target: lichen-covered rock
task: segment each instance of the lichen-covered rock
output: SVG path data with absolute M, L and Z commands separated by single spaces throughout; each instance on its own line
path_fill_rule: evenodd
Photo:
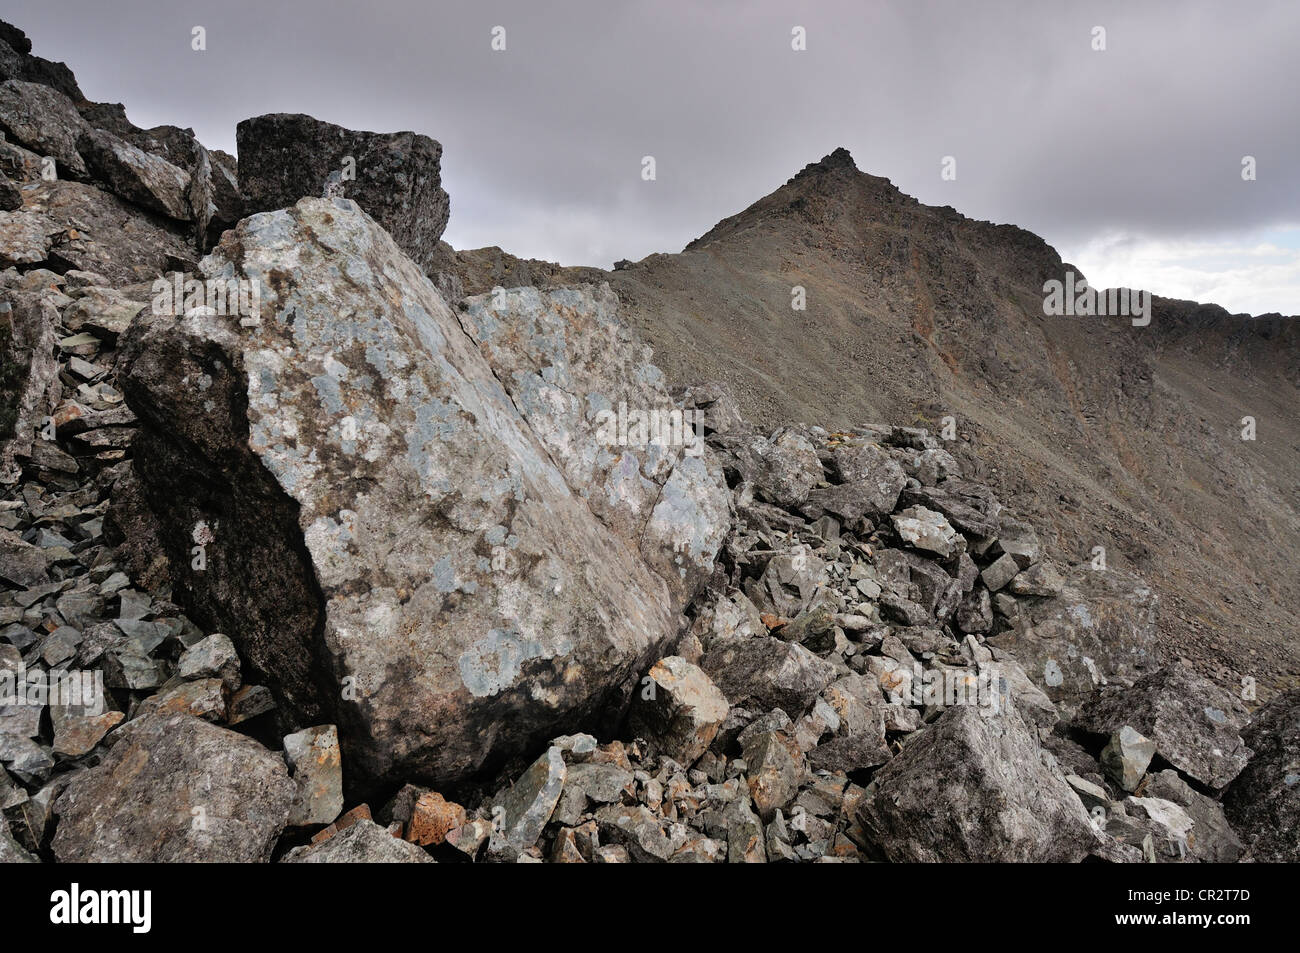
M 245 218 L 204 263 L 205 275 L 258 282 L 261 324 L 245 328 L 238 317 L 140 315 L 122 343 L 127 398 L 140 418 L 134 463 L 160 524 L 178 596 L 204 628 L 229 634 L 258 683 L 272 687 L 293 723 L 337 723 L 351 777 L 362 784 L 383 777 L 439 782 L 466 777 L 494 756 L 512 755 L 619 700 L 610 695 L 653 661 L 676 630 L 668 586 L 571 489 L 432 284 L 351 200 L 305 199 L 294 208 Z M 193 570 L 189 553 L 198 531 L 206 532 L 206 569 Z
M 0 304 L 0 483 L 14 483 L 21 473 L 17 458 L 28 456 L 41 424 L 50 412 L 61 389 L 55 353 L 59 315 L 52 303 L 38 295 L 6 293 Z
M 52 848 L 60 862 L 166 862 L 187 861 L 266 862 L 287 820 L 294 789 L 281 758 L 251 739 L 187 715 L 144 715 L 119 729 L 114 744 L 101 764 L 73 778 L 54 806 L 59 821 Z
M 1138 577 L 1120 570 L 1095 571 L 1085 565 L 1067 571 L 1063 588 L 1054 596 L 1021 603 L 1017 624 L 989 639 L 988 644 L 1015 657 L 1067 718 L 1099 687 L 1111 684 L 1126 685 L 1159 667 L 1159 643 L 1156 621 L 1159 597 Z
M 1238 734 L 1245 722 L 1245 708 L 1222 688 L 1195 674 L 1189 667 L 1179 662 L 1144 677 L 1127 687 L 1100 695 L 1083 706 L 1074 722 L 1075 727 L 1097 734 L 1112 734 L 1127 725 L 1154 743 L 1156 753 L 1188 777 L 1219 790 L 1239 774 L 1253 753 Z
M 1295 689 L 1274 699 L 1257 713 L 1242 733 L 1243 740 L 1256 753 L 1224 793 L 1223 804 L 1228 818 L 1247 845 L 1247 857 L 1258 862 L 1300 862 L 1300 689 Z
M 1011 704 L 1004 704 L 996 714 L 970 706 L 953 706 L 875 774 L 871 793 L 860 802 L 857 815 L 873 853 L 886 860 L 898 862 L 942 861 L 946 862 L 1079 861 L 1094 849 L 1096 838 L 1084 807 L 1050 756 L 1044 754 L 1035 735 Z
M 238 178 L 246 214 L 292 206 L 303 197 L 319 197 L 332 173 L 338 175 L 345 197 L 354 201 L 384 228 L 422 271 L 429 267 L 449 216 L 449 200 L 440 179 L 441 145 L 431 138 L 411 132 L 385 134 L 351 130 L 301 114 L 267 114 L 242 121 L 237 126 Z M 355 175 L 345 179 L 345 170 Z
M 635 548 L 668 583 L 682 606 L 696 593 L 712 571 L 716 554 L 730 526 L 730 495 L 719 467 L 705 453 L 701 421 L 674 403 L 661 372 L 649 362 L 650 354 L 617 319 L 617 298 L 606 287 L 544 291 L 524 287 L 468 298 L 458 316 L 513 402 L 572 487 L 603 522 Z
M 192 217 L 188 200 L 190 176 L 187 171 L 154 154 L 146 152 L 110 133 L 100 130 L 88 129 L 79 136 L 78 149 L 85 160 L 90 176 L 106 185 L 114 194 L 145 209 L 177 220 L 186 221 Z
M 57 174 L 81 177 L 87 172 L 86 166 L 78 150 L 78 140 L 89 128 L 68 97 L 47 86 L 12 79 L 0 84 L 0 127 L 10 138 L 40 155 L 55 158 Z

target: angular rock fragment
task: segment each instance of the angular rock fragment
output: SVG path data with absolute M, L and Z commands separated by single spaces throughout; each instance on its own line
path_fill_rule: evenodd
M 725 643 L 705 653 L 700 666 L 733 705 L 768 711 L 779 707 L 789 713 L 802 714 L 836 674 L 832 666 L 801 646 L 766 636 L 761 636 L 741 641 Z
M 494 816 L 500 816 L 501 828 L 493 833 L 492 839 L 519 853 L 535 845 L 558 803 L 564 786 L 567 768 L 559 748 L 551 747 L 508 789 L 500 793 L 492 804 Z
M 1124 790 L 1130 792 L 1135 791 L 1156 752 L 1156 744 L 1129 726 L 1125 725 L 1113 733 L 1108 743 L 1101 753 L 1099 761 L 1110 777 Z
M 629 714 L 628 726 L 630 731 L 650 742 L 654 750 L 690 767 L 708 748 L 730 709 L 727 699 L 702 670 L 678 656 L 669 656 L 652 665 L 647 677 L 652 684 L 642 683 Z
M 184 679 L 219 678 L 229 692 L 240 688 L 240 663 L 235 647 L 228 637 L 220 633 L 215 633 L 184 650 L 177 663 L 176 675 Z
M 77 147 L 92 177 L 104 183 L 110 191 L 122 198 L 145 209 L 176 220 L 187 221 L 192 217 L 188 202 L 189 173 L 156 155 L 146 152 L 103 130 L 87 129 L 79 136 Z
M 320 842 L 296 848 L 286 853 L 281 863 L 433 863 L 434 859 L 416 845 L 392 836 L 387 830 L 370 820 L 361 820 L 334 836 Z
M 994 717 L 966 705 L 951 708 L 879 771 L 873 781 L 874 790 L 859 804 L 858 814 L 873 854 L 892 861 L 1079 861 L 1092 850 L 1095 839 L 1086 811 L 1053 762 L 1045 758 L 1035 735 L 1010 704 Z
M 45 85 L 10 79 L 0 85 L 0 128 L 12 141 L 20 143 L 40 155 L 56 159 L 58 173 L 63 176 L 82 177 L 86 172 L 86 166 L 77 148 L 78 138 L 89 128 L 68 97 Z
M 1014 557 L 1004 554 L 988 566 L 981 573 L 981 577 L 985 585 L 990 592 L 997 592 L 1013 580 L 1020 571 L 1020 568 Z
M 297 790 L 289 815 L 288 824 L 295 827 L 330 823 L 338 816 L 343 806 L 343 776 L 337 729 L 332 724 L 302 730 L 284 738 L 285 756 Z
M 1140 679 L 1130 687 L 1104 694 L 1084 706 L 1073 724 L 1095 734 L 1112 734 L 1127 725 L 1154 742 L 1158 754 L 1185 775 L 1215 789 L 1223 788 L 1240 773 L 1252 754 L 1238 734 L 1245 721 L 1243 706 L 1222 689 L 1194 673 L 1187 665 L 1174 664 Z
M 53 842 L 55 857 L 64 862 L 157 862 L 198 861 L 250 862 L 267 860 L 287 820 L 295 789 L 280 758 L 253 740 L 189 716 L 148 715 L 119 728 L 118 739 L 100 765 L 76 776 L 55 803 L 58 825 Z
M 911 506 L 891 516 L 895 530 L 904 543 L 914 548 L 946 558 L 964 549 L 964 541 L 941 513 L 922 506 Z
M 409 821 L 406 825 L 405 839 L 417 845 L 435 845 L 443 843 L 451 832 L 458 830 L 468 821 L 465 809 L 457 803 L 448 801 L 438 792 L 426 792 L 415 801 Z

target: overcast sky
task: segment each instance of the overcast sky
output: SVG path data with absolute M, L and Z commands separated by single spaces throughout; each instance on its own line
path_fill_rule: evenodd
M 1020 225 L 1039 233 L 1097 284 L 1133 286 L 1222 304 L 1234 311 L 1300 313 L 1300 0 L 1196 0 L 1127 2 L 918 0 L 826 2 L 625 0 L 482 0 L 450 4 L 431 0 L 206 0 L 5 0 L 2 15 L 28 32 L 38 54 L 70 64 L 89 98 L 122 103 L 140 127 L 166 123 L 192 127 L 205 144 L 233 151 L 236 122 L 269 111 L 300 111 L 353 128 L 425 132 L 444 144 L 443 177 L 453 208 L 445 237 L 458 249 L 496 244 L 517 255 L 608 267 L 615 259 L 676 250 L 842 144 L 863 170 L 886 177 L 927 204 L 950 204 L 969 216 Z M 641 180 L 641 159 L 655 156 L 657 180 Z M 205 27 L 207 51 L 191 50 L 191 30 Z M 1242 158 L 1255 157 L 1257 180 L 1242 181 Z M 943 156 L 956 158 L 956 180 L 941 179 Z M 806 30 L 806 51 L 791 50 L 793 27 Z M 495 26 L 505 27 L 506 50 L 491 49 Z M 1105 27 L 1105 51 L 1093 50 L 1096 26 Z

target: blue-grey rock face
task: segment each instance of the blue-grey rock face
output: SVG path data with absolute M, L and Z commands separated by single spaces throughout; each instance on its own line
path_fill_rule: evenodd
M 476 345 L 430 282 L 373 220 L 347 199 L 304 199 L 293 208 L 246 218 L 202 264 L 208 277 L 254 281 L 260 290 L 260 323 L 195 312 L 180 320 L 143 314 L 126 338 L 129 400 L 149 409 L 137 465 L 165 525 L 180 544 L 172 555 L 179 589 L 199 615 L 218 620 L 253 666 L 273 682 L 291 720 L 337 720 L 353 778 L 458 778 L 607 706 L 614 690 L 645 669 L 675 633 L 685 593 L 710 564 L 726 528 L 727 502 L 722 480 L 702 462 L 672 454 L 638 456 L 624 484 L 615 457 L 600 452 L 582 414 L 548 402 L 545 363 L 586 381 L 591 393 L 614 393 L 620 380 L 660 396 L 658 371 L 623 354 L 608 327 L 577 322 L 559 336 L 536 336 L 532 350 Z M 195 572 L 188 557 L 191 530 L 201 522 L 212 531 L 205 570 Z M 548 307 L 586 314 L 612 306 L 583 292 L 548 300 Z M 525 305 L 495 314 L 500 325 L 526 329 L 538 317 Z M 178 467 L 199 468 L 218 489 L 172 478 Z M 676 539 L 682 544 L 651 565 L 641 554 L 643 538 L 648 552 Z M 610 362 L 603 382 L 593 376 L 597 358 Z M 622 505 L 617 491 L 627 485 L 633 505 Z M 278 536 L 293 519 L 288 545 Z

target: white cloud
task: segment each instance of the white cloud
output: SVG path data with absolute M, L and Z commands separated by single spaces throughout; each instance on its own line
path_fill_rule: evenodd
M 1272 229 L 1245 235 L 1202 240 L 1172 240 L 1113 234 L 1061 248 L 1062 257 L 1079 268 L 1093 287 L 1129 287 L 1149 290 L 1161 296 L 1219 304 L 1231 312 L 1300 314 L 1300 229 Z

